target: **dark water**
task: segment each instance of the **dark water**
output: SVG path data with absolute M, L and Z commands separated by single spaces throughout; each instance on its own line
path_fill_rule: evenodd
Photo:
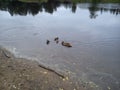
M 4 46 L 14 53 L 16 56 L 34 59 L 45 65 L 49 66 L 54 69 L 60 71 L 66 72 L 70 72 L 71 77 L 76 78 L 79 80 L 83 79 L 84 80 L 89 81 L 94 83 L 104 90 L 120 90 L 120 33 L 120 4 L 114 4 L 110 3 L 106 4 L 96 3 L 82 3 L 76 4 L 52 2 L 45 3 L 39 4 L 41 3 L 24 3 L 14 1 L 16 2 L 10 2 L 8 3 L 4 2 L 0 2 L 0 45 Z M 72 44 L 72 48 L 68 48 L 61 45 L 61 41 L 65 41 Z M 54 39 L 55 37 L 59 37 L 59 42 L 57 45 Z M 45 40 L 50 40 L 50 43 L 47 45 Z

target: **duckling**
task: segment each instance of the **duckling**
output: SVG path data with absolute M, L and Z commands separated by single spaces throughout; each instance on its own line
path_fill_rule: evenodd
M 60 38 L 56 37 L 55 36 L 54 41 L 58 41 L 59 39 Z
M 71 47 L 73 46 L 69 43 L 62 41 L 61 45 L 62 43 L 62 46 Z
M 46 42 L 47 46 L 50 42 L 48 39 Z
M 56 43 L 57 44 L 60 42 L 57 40 Z

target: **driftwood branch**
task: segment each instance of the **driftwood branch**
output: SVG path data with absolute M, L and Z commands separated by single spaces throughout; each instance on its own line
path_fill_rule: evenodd
M 63 78 L 65 78 L 65 76 L 61 74 L 50 68 L 39 64 L 38 66 L 45 69 L 54 73 Z
M 3 55 L 8 58 L 11 58 L 11 56 L 7 54 L 3 49 L 2 51 Z

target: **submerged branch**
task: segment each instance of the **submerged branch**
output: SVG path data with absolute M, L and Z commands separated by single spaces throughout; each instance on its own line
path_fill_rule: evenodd
M 3 55 L 8 58 L 11 58 L 10 54 L 9 56 L 8 53 L 6 53 L 3 49 L 2 51 Z
M 65 76 L 61 74 L 50 68 L 39 64 L 38 66 L 42 68 L 52 72 L 63 78 L 65 78 Z

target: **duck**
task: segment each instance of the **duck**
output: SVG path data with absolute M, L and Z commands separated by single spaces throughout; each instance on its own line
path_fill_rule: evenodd
M 59 39 L 60 38 L 56 37 L 55 36 L 54 41 L 58 41 Z
M 48 39 L 46 42 L 47 46 L 50 42 Z
M 71 47 L 73 46 L 69 43 L 62 41 L 61 45 L 62 43 L 62 46 Z
M 56 43 L 57 44 L 60 42 L 57 40 Z

